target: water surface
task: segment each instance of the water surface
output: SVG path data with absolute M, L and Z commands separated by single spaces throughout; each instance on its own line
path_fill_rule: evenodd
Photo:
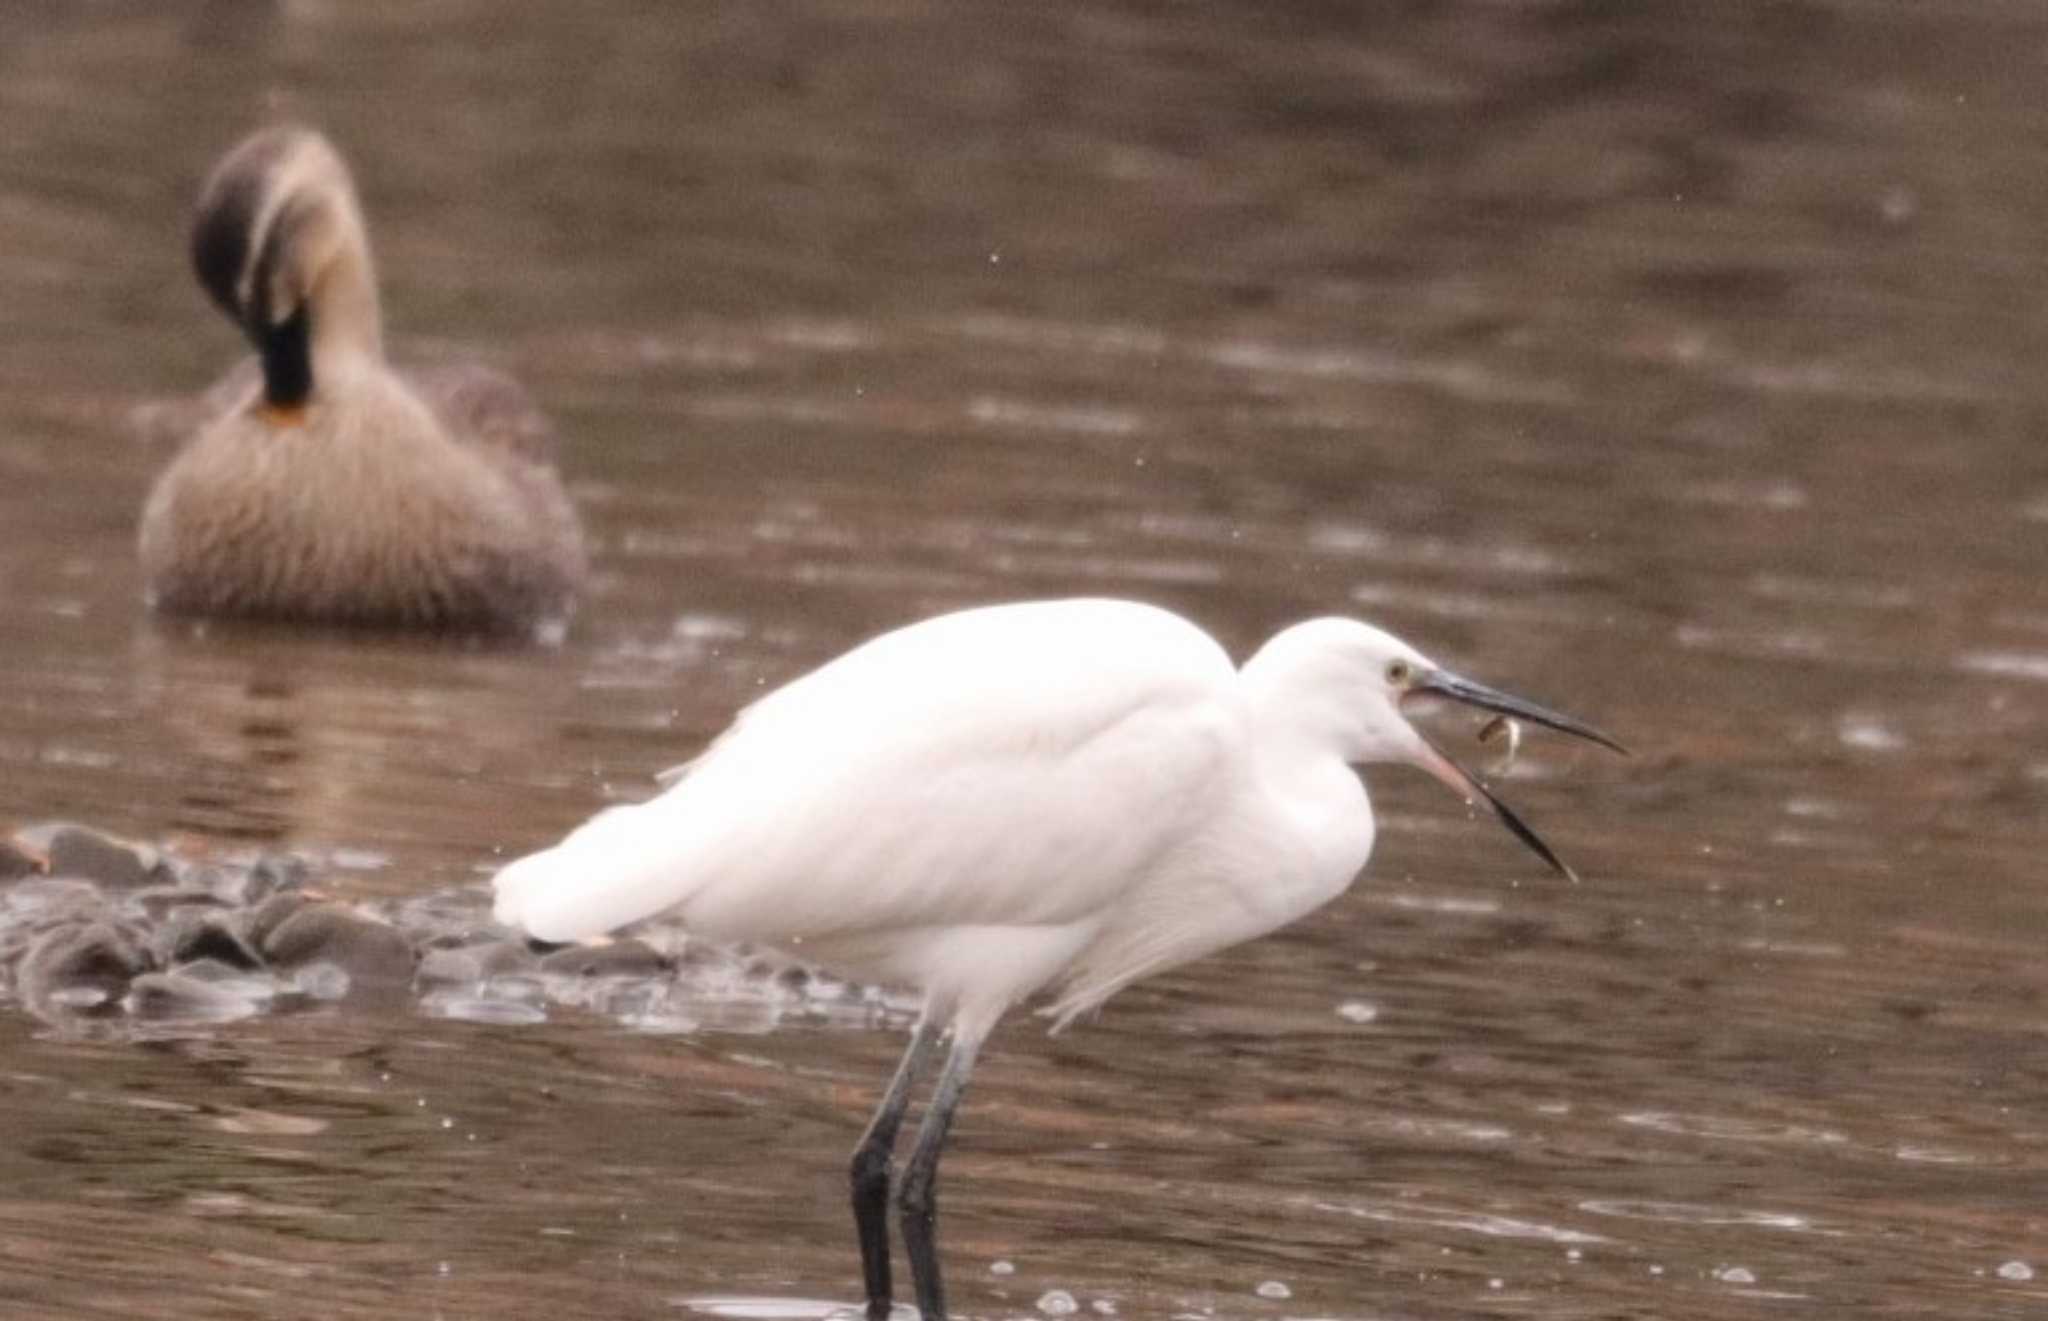
M 1418 776 L 1375 775 L 1383 842 L 1360 889 L 1287 933 L 1144 984 L 1059 1039 L 1020 1015 L 993 1040 L 948 1162 L 944 1241 L 957 1307 L 979 1317 L 1079 1308 L 1140 1317 L 2016 1317 L 2048 1308 L 2048 1075 L 2039 848 L 2048 793 L 2048 532 L 2040 74 L 2048 23 L 2033 4 L 1512 5 L 758 4 L 541 8 L 436 0 L 411 5 L 126 3 L 0 10 L 0 604 L 0 819 L 77 818 L 197 850 L 254 844 L 310 852 L 342 893 L 371 902 L 464 887 L 693 753 L 746 699 L 879 629 L 965 603 L 1079 591 L 1137 596 L 1187 610 L 1240 653 L 1292 618 L 1355 611 L 1463 670 L 1582 713 L 1638 747 L 1626 764 L 1532 735 L 1505 789 L 1587 878 L 1566 886 Z M 0 1297 L 13 1317 L 664 1316 L 852 1301 L 858 1286 L 840 1178 L 903 1024 L 800 1012 L 641 1022 L 559 1006 L 538 1026 L 331 1009 L 148 1041 L 78 1039 L 1 1012 Z M 399 354 L 485 353 L 554 410 L 600 576 L 568 643 L 554 652 L 167 623 L 139 611 L 132 523 L 168 444 L 143 423 L 233 361 L 237 346 L 183 269 L 185 208 L 213 155 L 272 108 L 326 125 L 362 178 Z

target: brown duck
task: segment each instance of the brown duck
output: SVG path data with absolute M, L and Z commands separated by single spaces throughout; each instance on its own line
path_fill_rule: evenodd
M 551 429 L 516 383 L 487 367 L 464 365 L 400 374 L 384 357 L 378 298 L 365 226 L 348 168 L 324 136 L 299 126 L 261 130 L 238 145 L 218 164 L 200 195 L 191 255 L 202 286 L 254 344 L 261 375 L 244 364 L 210 393 L 220 404 L 158 480 L 141 517 L 140 552 L 151 606 L 169 613 L 557 636 L 567 622 L 586 568 L 577 515 L 551 466 Z

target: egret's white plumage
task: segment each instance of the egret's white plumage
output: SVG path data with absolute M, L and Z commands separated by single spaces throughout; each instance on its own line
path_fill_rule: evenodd
M 1126 601 L 1072 600 L 986 607 L 933 618 L 875 639 L 759 700 L 651 802 L 607 809 L 554 847 L 509 864 L 495 879 L 497 917 L 545 941 L 579 940 L 664 912 L 706 939 L 776 945 L 860 980 L 916 986 L 926 995 L 925 1021 L 856 1164 L 856 1201 L 879 1142 L 882 1178 L 905 1092 L 934 1030 L 946 1027 L 957 1042 L 911 1177 L 926 1193 L 948 1115 L 981 1039 L 1010 1004 L 1046 988 L 1060 1024 L 1137 978 L 1279 928 L 1342 893 L 1365 863 L 1375 837 L 1372 813 L 1354 765 L 1395 759 L 1424 766 L 1469 798 L 1483 795 L 1526 842 L 1557 861 L 1505 807 L 1428 745 L 1398 712 L 1403 695 L 1430 690 L 1600 738 L 1575 722 L 1443 672 L 1391 634 L 1351 620 L 1319 619 L 1282 631 L 1238 670 L 1208 634 L 1168 611 Z M 861 1220 L 871 1316 L 888 1293 L 885 1238 L 877 1268 L 870 1219 Z M 924 1259 L 912 1239 L 921 1308 L 942 1312 L 924 1207 Z
M 944 616 L 877 638 L 757 702 L 659 798 L 605 811 L 555 847 L 509 865 L 497 878 L 497 916 L 546 941 L 580 940 L 667 910 L 707 939 L 777 944 L 864 980 L 915 984 L 960 1014 L 990 1020 L 1017 999 L 1058 978 L 1063 1016 L 1093 1005 L 1135 976 L 1277 928 L 1338 893 L 1366 860 L 1372 820 L 1356 778 L 1336 757 L 1308 770 L 1260 756 L 1248 685 L 1210 636 L 1163 609 L 1088 599 L 990 608 Z

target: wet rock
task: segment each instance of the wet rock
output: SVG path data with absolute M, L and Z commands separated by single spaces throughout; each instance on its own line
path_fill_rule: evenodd
M 309 863 L 298 855 L 280 854 L 260 856 L 247 873 L 248 891 L 244 897 L 243 902 L 259 902 L 269 896 L 302 888 L 309 877 Z
M 173 920 L 168 941 L 169 962 L 176 964 L 212 960 L 243 971 L 262 969 L 263 959 L 236 928 L 236 923 L 223 911 L 188 911 Z
M 10 924 L 19 925 L 111 912 L 112 906 L 99 887 L 88 881 L 71 878 L 42 877 L 20 881 L 5 892 L 4 908 Z
M 345 973 L 350 986 L 387 986 L 410 984 L 415 972 L 415 954 L 405 935 L 396 929 L 336 903 L 308 903 L 275 925 L 261 938 L 260 951 L 268 962 L 281 971 L 296 972 L 318 964 L 329 965 Z
M 443 945 L 428 948 L 421 956 L 419 975 L 421 981 L 476 984 L 494 978 L 538 973 L 542 963 L 520 940 L 494 939 L 459 945 Z
M 180 914 L 200 908 L 222 909 L 229 906 L 208 892 L 190 890 L 176 885 L 152 885 L 135 892 L 130 897 L 148 919 L 158 922 L 175 922 Z
M 486 977 L 477 950 L 469 948 L 434 948 L 423 952 L 416 970 L 418 979 L 422 984 L 445 984 L 472 985 L 480 982 Z
M 137 1018 L 152 1021 L 192 1021 L 223 1022 L 248 1017 L 259 1011 L 260 1002 L 236 993 L 227 986 L 177 972 L 153 973 L 138 975 L 129 986 L 125 1001 L 128 1011 Z
M 8 982 L 18 985 L 27 976 L 29 954 L 52 932 L 77 930 L 101 921 L 118 922 L 119 912 L 91 882 L 56 879 L 35 879 L 8 889 L 0 903 L 0 972 Z
M 503 929 L 490 922 L 488 912 L 479 905 L 475 893 L 466 889 L 443 889 L 411 896 L 398 905 L 393 913 L 394 922 L 425 943 L 440 947 L 471 946 L 504 934 Z
M 251 945 L 262 950 L 272 933 L 288 919 L 315 901 L 311 895 L 298 891 L 283 891 L 266 898 L 247 914 L 243 934 Z
M 319 961 L 304 965 L 296 970 L 292 978 L 292 988 L 313 1000 L 339 1001 L 348 997 L 355 987 L 347 971 L 332 962 Z M 393 1002 L 403 989 L 394 984 L 370 988 L 372 998 Z
M 244 908 L 255 905 L 279 889 L 267 872 L 264 859 L 248 865 L 208 863 L 188 867 L 177 889 L 179 893 L 231 907 Z
M 501 939 L 470 947 L 481 963 L 485 976 L 496 977 L 537 971 L 540 961 L 521 940 Z
M 18 983 L 23 1000 L 37 1011 L 79 1014 L 109 1013 L 116 1009 L 134 978 L 150 970 L 151 963 L 136 933 L 110 920 L 59 926 L 44 933 L 29 950 L 23 960 Z
M 596 945 L 578 945 L 560 949 L 541 958 L 538 966 L 543 973 L 581 977 L 616 976 L 648 977 L 665 974 L 672 969 L 671 961 L 643 942 L 627 938 Z
M 0 882 L 9 882 L 27 877 L 45 875 L 48 870 L 48 859 L 39 852 L 32 850 L 13 840 L 0 840 Z
M 110 889 L 135 889 L 160 879 L 169 879 L 169 869 L 158 851 L 147 845 L 126 841 L 80 825 L 59 822 L 40 824 L 17 833 L 14 842 L 47 858 L 49 875 L 88 879 Z
M 275 995 L 280 988 L 278 981 L 265 970 L 248 970 L 215 959 L 204 958 L 177 965 L 169 970 L 190 978 L 219 985 L 227 985 L 241 993 L 254 998 L 268 998 Z
M 676 966 L 686 971 L 699 971 L 732 965 L 735 961 L 735 951 L 729 948 L 719 947 L 706 942 L 692 940 L 683 946 L 675 958 Z

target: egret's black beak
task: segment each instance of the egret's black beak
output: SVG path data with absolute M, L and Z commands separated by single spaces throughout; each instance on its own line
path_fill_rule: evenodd
M 1439 696 L 1564 732 L 1627 755 L 1624 746 L 1585 723 L 1522 699 L 1442 670 L 1426 670 L 1410 683 L 1408 694 Z M 1485 801 L 1506 828 L 1556 871 L 1576 883 L 1578 877 L 1534 831 L 1478 778 L 1465 770 L 1424 738 L 1419 763 L 1468 802 Z
M 1587 724 L 1526 700 L 1442 670 L 1427 670 L 1417 675 L 1410 685 L 1410 693 L 1436 695 L 1554 729 L 1599 744 L 1625 756 L 1629 751 L 1616 741 Z

